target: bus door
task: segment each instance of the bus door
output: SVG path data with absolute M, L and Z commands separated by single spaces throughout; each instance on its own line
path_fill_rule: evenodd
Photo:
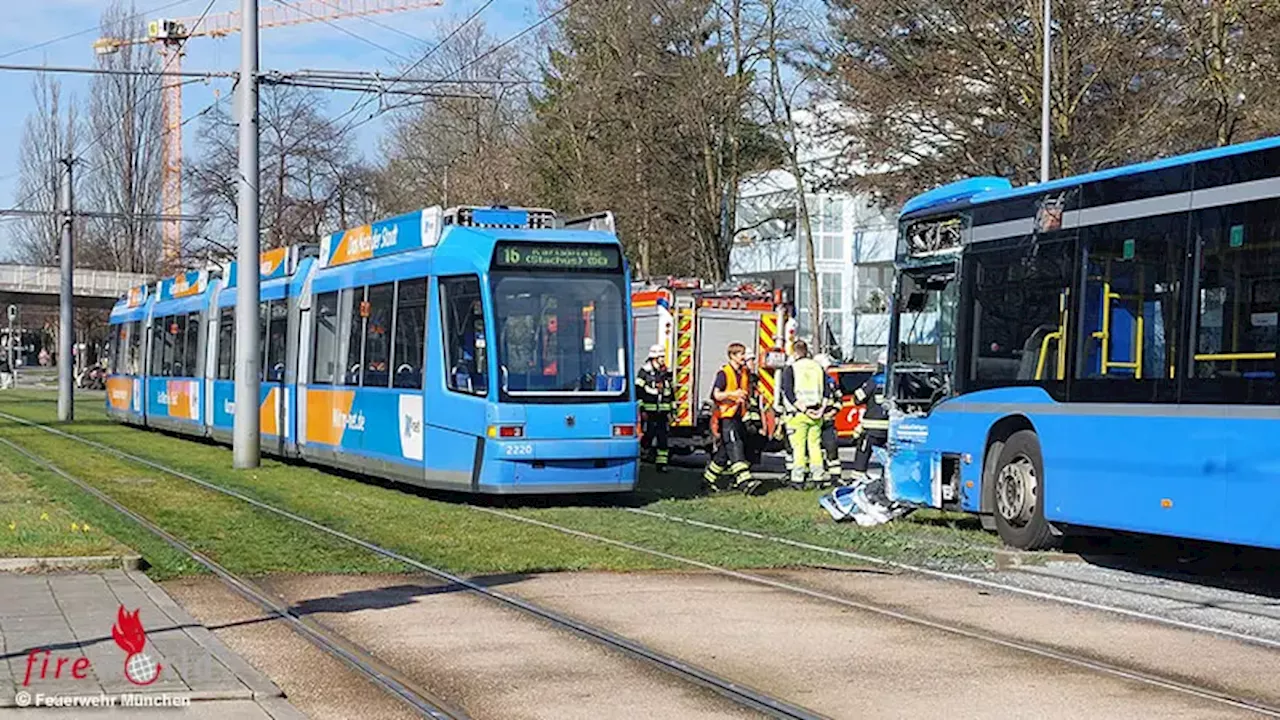
M 1225 449 L 1230 444 L 1220 423 L 1202 422 L 1177 412 L 1176 376 L 1185 369 L 1176 366 L 1180 292 L 1185 270 L 1185 216 L 1169 216 L 1115 224 L 1086 233 L 1083 350 L 1072 386 L 1072 397 L 1086 401 L 1081 407 L 1090 411 L 1079 431 L 1084 442 L 1075 451 L 1079 459 L 1075 522 L 1166 534 L 1194 534 L 1193 528 L 1223 512 Z

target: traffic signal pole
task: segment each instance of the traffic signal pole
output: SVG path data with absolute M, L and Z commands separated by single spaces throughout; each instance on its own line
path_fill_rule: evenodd
M 238 469 L 256 468 L 260 465 L 259 403 L 261 360 L 259 356 L 259 268 L 260 246 L 259 226 L 258 79 L 259 61 L 257 0 L 241 0 L 241 58 L 237 100 L 239 139 L 237 286 L 235 318 L 235 408 L 233 430 L 233 466 Z

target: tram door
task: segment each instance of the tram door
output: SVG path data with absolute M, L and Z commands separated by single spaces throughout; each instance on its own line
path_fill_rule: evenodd
M 277 455 L 283 454 L 286 433 L 285 414 L 285 384 L 287 363 L 286 359 L 288 340 L 288 299 L 283 298 L 260 303 L 260 359 L 262 369 L 259 412 L 260 430 L 262 437 L 262 450 Z
M 434 347 L 427 362 L 427 387 L 444 389 L 427 400 L 429 421 L 426 426 L 427 468 L 428 480 L 476 488 L 487 435 L 487 423 L 491 385 L 490 371 L 491 351 L 484 311 L 479 277 L 475 275 L 458 275 L 432 279 L 432 295 L 437 299 L 439 312 L 429 313 L 429 333 Z

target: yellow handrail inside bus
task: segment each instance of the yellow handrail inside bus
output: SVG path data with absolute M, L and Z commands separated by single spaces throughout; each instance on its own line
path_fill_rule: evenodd
M 1057 342 L 1057 353 L 1056 364 L 1057 380 L 1063 380 L 1065 376 L 1066 359 L 1063 340 L 1065 336 L 1068 317 L 1067 302 L 1067 296 L 1070 290 L 1065 290 L 1060 293 L 1060 308 L 1059 325 L 1056 331 L 1046 334 L 1042 342 L 1036 368 L 1035 379 L 1038 381 L 1043 379 L 1045 365 L 1050 341 Z
M 1061 355 L 1061 344 L 1062 332 L 1060 330 L 1046 334 L 1042 341 L 1034 379 L 1038 381 L 1043 379 L 1044 367 L 1050 342 L 1056 340 L 1059 344 L 1059 355 Z
M 1238 361 L 1261 360 L 1274 360 L 1278 357 L 1276 352 L 1260 352 L 1256 353 L 1238 353 L 1196 354 L 1193 358 L 1197 361 Z

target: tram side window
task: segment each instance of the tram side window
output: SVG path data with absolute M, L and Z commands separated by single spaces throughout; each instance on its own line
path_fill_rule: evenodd
M 1084 248 L 1083 328 L 1074 377 L 1095 382 L 1075 384 L 1072 391 L 1073 399 L 1175 402 L 1176 344 L 1183 318 L 1178 308 L 1183 274 L 1188 215 L 1180 213 L 1095 226 L 1086 230 Z
M 128 324 L 128 344 L 125 359 L 124 371 L 131 375 L 141 375 L 144 350 L 144 330 L 142 321 L 135 321 Z
M 447 382 L 449 389 L 458 392 L 479 395 L 487 394 L 486 338 L 479 280 L 476 276 L 453 277 L 439 280 L 441 292 L 446 334 L 446 361 L 448 368 Z
M 120 324 L 110 328 L 108 356 L 109 360 L 109 374 L 119 374 L 123 365 L 123 351 L 126 346 L 127 324 Z
M 388 387 L 390 379 L 388 368 L 391 349 L 391 330 L 395 292 L 394 283 L 381 284 L 368 288 L 364 344 L 362 385 L 368 387 Z
M 1280 404 L 1280 388 L 1278 384 L 1280 340 L 1280 219 L 1280 200 L 1271 199 L 1198 211 L 1192 222 L 1200 245 L 1200 271 L 1196 296 L 1192 298 L 1194 368 L 1184 382 L 1184 399 L 1190 402 Z
M 183 361 L 182 355 L 183 343 L 185 336 L 185 316 L 167 316 L 165 320 L 164 337 L 164 348 L 162 360 L 163 376 L 170 377 L 179 375 L 178 370 Z
M 1066 317 L 1069 289 L 1073 282 L 1073 241 L 1032 242 L 1030 238 L 1019 238 L 1012 241 L 995 243 L 971 255 L 966 270 L 972 305 L 972 344 L 969 376 L 975 389 L 1032 384 L 1050 386 L 1062 377 L 1059 356 L 1065 346 L 1063 339 L 1070 324 Z
M 186 325 L 186 338 L 184 356 L 185 360 L 184 375 L 191 377 L 198 377 L 202 375 L 203 366 L 199 340 L 201 321 L 201 314 L 196 312 L 188 314 Z
M 286 300 L 272 300 L 269 305 L 269 323 L 267 335 L 267 355 L 264 367 L 267 381 L 274 382 L 283 382 L 285 374 L 287 343 L 288 306 Z
M 217 369 L 216 378 L 220 380 L 233 380 L 234 356 L 234 307 L 221 308 L 219 317 L 217 361 Z
M 364 322 L 368 315 L 370 309 L 365 299 L 365 287 L 342 290 L 341 323 L 338 336 L 346 340 L 339 350 L 339 355 L 345 358 L 341 380 L 341 384 L 349 386 L 359 386 L 362 365 L 361 358 L 364 330 Z
M 426 320 L 426 297 L 427 283 L 425 279 L 400 281 L 397 292 L 393 366 L 394 370 L 393 383 L 395 388 L 421 389 L 423 380 L 423 363 L 425 355 Z
M 147 374 L 153 376 L 161 376 L 165 374 L 163 362 L 163 356 L 167 332 L 166 317 L 156 317 L 152 319 L 151 333 L 152 337 L 151 344 L 151 355 Z
M 267 348 L 269 332 L 270 302 L 259 302 L 259 314 L 258 318 L 259 326 L 259 341 L 258 345 L 259 353 L 259 380 L 265 379 L 265 372 L 268 365 Z
M 317 296 L 314 304 L 316 321 L 314 335 L 311 380 L 312 384 L 333 384 L 335 379 L 338 336 L 338 315 L 339 295 L 336 291 L 321 294 Z

